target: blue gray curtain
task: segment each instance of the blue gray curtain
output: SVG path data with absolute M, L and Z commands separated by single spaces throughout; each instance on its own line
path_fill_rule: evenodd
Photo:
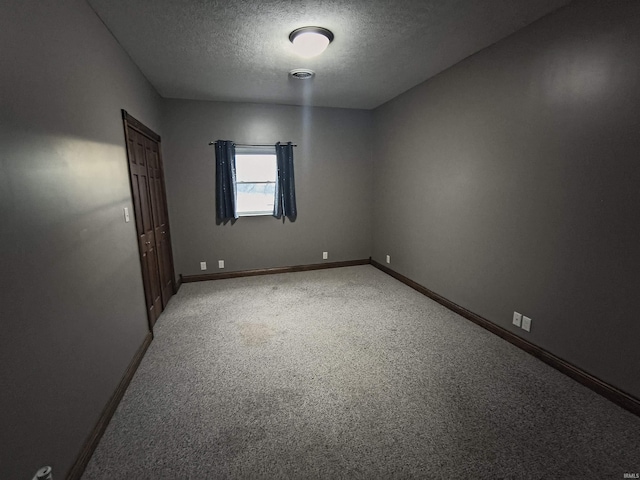
M 218 225 L 226 223 L 230 221 L 234 222 L 237 218 L 235 204 L 236 192 L 235 145 L 232 141 L 218 140 L 215 144 L 216 168 L 216 222 Z
M 297 216 L 293 159 L 293 147 L 290 141 L 285 146 L 279 142 L 275 145 L 277 161 L 277 170 L 276 197 L 274 207 L 274 217 L 283 219 L 287 218 L 291 221 L 295 221 Z

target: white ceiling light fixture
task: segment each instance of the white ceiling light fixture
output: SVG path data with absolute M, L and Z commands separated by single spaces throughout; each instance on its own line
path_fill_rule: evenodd
M 300 55 L 306 58 L 314 57 L 322 53 L 334 39 L 333 33 L 326 28 L 309 26 L 296 29 L 289 35 L 289 39 L 293 45 L 296 52 Z

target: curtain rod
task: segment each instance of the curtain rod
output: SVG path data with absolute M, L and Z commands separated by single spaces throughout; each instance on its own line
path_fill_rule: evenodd
M 235 146 L 244 147 L 271 147 L 276 145 L 274 144 L 246 144 L 234 143 Z M 216 144 L 213 141 L 208 144 L 210 146 Z M 297 147 L 299 145 L 295 144 L 292 144 L 293 147 Z M 285 145 L 287 144 L 282 144 Z

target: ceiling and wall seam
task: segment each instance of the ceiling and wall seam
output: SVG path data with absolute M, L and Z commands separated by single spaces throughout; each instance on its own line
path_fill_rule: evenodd
M 159 98 L 164 98 L 158 90 L 138 64 L 132 57 L 128 50 L 120 41 L 114 34 L 112 30 L 95 9 L 91 3 L 87 1 L 87 3 L 96 16 L 116 42 L 119 46 L 121 50 L 125 53 L 135 67 L 156 93 Z

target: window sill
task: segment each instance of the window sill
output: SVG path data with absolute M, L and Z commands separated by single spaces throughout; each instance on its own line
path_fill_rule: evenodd
M 273 212 L 270 212 L 266 213 L 246 213 L 238 214 L 238 218 L 250 217 L 254 217 L 265 216 L 265 217 L 270 216 L 272 217 L 273 216 Z

